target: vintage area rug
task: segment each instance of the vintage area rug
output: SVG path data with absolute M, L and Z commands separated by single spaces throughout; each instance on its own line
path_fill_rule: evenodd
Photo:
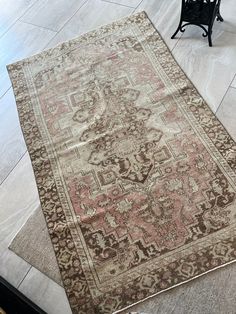
M 158 293 L 192 279 L 236 260 L 236 145 L 177 64 L 166 46 L 144 12 L 142 12 L 94 31 L 42 53 L 8 66 L 15 94 L 21 124 L 33 166 L 42 208 L 56 256 L 62 279 L 73 313 L 113 313 Z

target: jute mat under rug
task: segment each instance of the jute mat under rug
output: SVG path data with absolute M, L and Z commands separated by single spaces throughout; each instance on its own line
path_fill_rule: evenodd
M 62 285 L 61 278 L 55 255 L 51 241 L 49 235 L 43 214 L 41 208 L 38 208 L 32 215 L 21 229 L 13 240 L 9 247 L 12 251 L 18 255 L 31 265 L 35 267 L 43 273 L 52 279 L 59 284 Z
M 56 256 L 62 279 L 73 313 L 111 313 L 143 300 L 162 291 L 190 280 L 236 260 L 236 211 L 235 200 L 236 178 L 236 147 L 233 141 L 176 63 L 168 49 L 154 28 L 144 12 L 142 12 L 94 31 L 42 53 L 8 66 L 16 98 L 21 124 L 33 166 L 41 203 Z

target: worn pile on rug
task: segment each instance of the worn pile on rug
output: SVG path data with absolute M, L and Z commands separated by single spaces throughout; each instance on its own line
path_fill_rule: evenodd
M 234 142 L 177 64 L 160 36 L 154 28 L 145 13 L 141 12 L 91 32 L 54 48 L 8 66 L 8 70 L 12 81 L 22 128 L 33 166 L 41 203 L 62 279 L 73 313 L 113 313 L 165 290 L 190 280 L 236 260 L 236 208 L 235 204 L 236 176 L 236 147 Z

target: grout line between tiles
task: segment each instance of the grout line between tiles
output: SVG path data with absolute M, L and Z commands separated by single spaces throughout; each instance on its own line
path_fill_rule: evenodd
M 141 4 L 143 1 L 144 0 L 141 0 L 137 7 L 138 8 Z
M 103 2 L 107 2 L 108 3 L 117 5 L 126 7 L 131 8 L 137 9 L 136 8 L 136 7 L 126 5 L 111 1 L 107 0 L 100 0 Z
M 85 0 L 81 5 L 74 13 L 63 25 L 57 32 L 59 33 L 64 27 L 74 16 L 89 0 Z
M 19 22 L 30 25 L 40 28 L 51 31 L 52 32 L 57 33 L 57 30 L 55 30 L 42 26 L 29 22 L 24 21 L 20 19 L 19 18 Z
M 7 29 L 0 37 L 0 39 L 16 24 L 32 7 L 37 3 L 35 2 L 37 2 L 40 0 L 37 0 L 33 2 L 32 5 L 31 5 L 25 10 L 23 14 L 18 17 Z
M 1 183 L 0 182 L 0 186 L 3 184 L 10 175 L 12 172 L 20 162 L 26 154 L 27 153 L 27 149 L 23 154 L 18 160 L 8 173 Z
M 143 1 L 144 0 L 141 0 L 137 6 L 136 5 L 136 9 L 137 11 L 139 7 Z
M 28 274 L 32 268 L 32 265 L 29 265 L 29 269 L 28 270 L 25 274 L 20 282 L 17 286 L 17 290 L 19 290 L 20 287 L 23 282 Z
M 45 46 L 43 49 L 43 50 L 46 49 L 51 42 L 59 33 L 70 21 L 77 13 L 89 0 L 85 0 L 83 3 L 74 13 L 63 25 L 56 33 L 49 41 Z
M 228 87 L 219 105 L 215 113 L 216 116 L 217 114 L 217 113 L 221 106 L 226 96 L 226 95 L 231 87 L 233 88 L 231 85 L 234 80 L 236 76 L 236 74 L 235 74 Z
M 6 89 L 4 93 L 3 91 L 3 93 L 0 97 L 0 100 L 4 97 L 11 88 L 11 85 L 8 89 L 7 87 L 7 91 Z
M 183 34 L 181 34 L 181 35 L 177 40 L 175 44 L 171 50 L 170 48 L 170 50 L 172 54 L 174 50 L 179 42 L 179 41 L 181 38 Z

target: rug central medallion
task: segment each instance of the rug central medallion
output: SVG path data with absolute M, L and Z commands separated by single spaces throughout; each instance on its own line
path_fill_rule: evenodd
M 130 180 L 135 182 L 144 183 L 154 165 L 155 153 L 162 135 L 162 132 L 157 129 L 146 127 L 146 123 L 151 115 L 151 110 L 142 108 L 137 109 L 134 102 L 138 99 L 139 91 L 132 89 L 120 89 L 119 93 L 112 92 L 105 98 L 107 102 L 112 101 L 116 106 L 116 114 L 108 113 L 103 115 L 82 134 L 81 140 L 93 140 L 93 150 L 89 158 L 88 163 L 95 165 L 101 165 L 105 169 L 112 168 L 118 178 Z M 104 123 L 107 127 L 107 131 L 104 136 Z M 94 134 L 99 138 L 94 141 Z M 133 97 L 128 97 L 129 94 Z

